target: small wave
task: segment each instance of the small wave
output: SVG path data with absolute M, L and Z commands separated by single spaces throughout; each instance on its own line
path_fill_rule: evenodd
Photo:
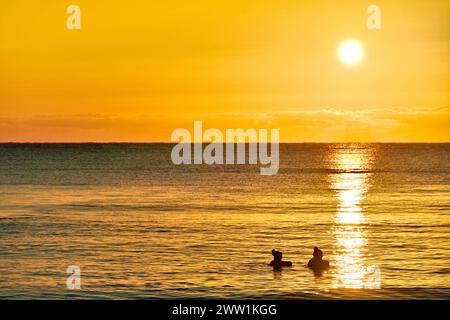
M 430 272 L 430 273 L 437 274 L 450 274 L 450 268 L 443 268 L 439 269 L 440 270 Z

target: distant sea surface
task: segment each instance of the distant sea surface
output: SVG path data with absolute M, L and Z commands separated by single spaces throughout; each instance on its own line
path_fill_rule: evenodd
M 384 299 L 450 298 L 450 144 L 280 144 L 280 172 L 273 176 L 260 176 L 260 165 L 173 165 L 170 159 L 172 144 L 0 144 L 0 298 L 19 299 L 108 299 L 215 298 L 320 299 L 339 298 Z M 332 268 L 317 277 L 305 267 L 315 245 L 320 247 Z M 277 271 L 268 266 L 273 247 L 283 251 L 283 258 L 293 262 L 293 267 Z M 67 268 L 74 265 L 81 269 L 81 290 L 67 290 Z

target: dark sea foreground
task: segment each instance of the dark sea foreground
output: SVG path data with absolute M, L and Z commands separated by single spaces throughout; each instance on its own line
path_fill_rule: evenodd
M 280 144 L 280 171 L 274 176 L 260 175 L 260 165 L 174 165 L 171 161 L 172 144 L 0 144 L 0 298 L 25 299 L 101 298 L 164 299 L 168 298 L 297 299 L 450 299 L 450 144 Z M 333 267 L 317 277 L 305 267 L 315 245 L 321 248 Z M 273 247 L 282 250 L 286 259 L 295 265 L 278 272 L 267 266 Z M 81 272 L 81 290 L 69 290 L 66 283 L 68 266 L 78 267 Z

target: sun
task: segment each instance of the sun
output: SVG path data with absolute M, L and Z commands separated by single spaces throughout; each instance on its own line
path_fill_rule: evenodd
M 364 53 L 363 47 L 362 46 L 358 41 L 354 40 L 348 40 L 344 41 L 339 45 L 338 52 L 339 59 L 345 64 L 350 65 L 357 65 L 362 60 Z

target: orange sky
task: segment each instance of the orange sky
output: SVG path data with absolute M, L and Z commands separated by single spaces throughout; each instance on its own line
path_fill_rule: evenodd
M 133 0 L 124 1 L 84 0 L 62 1 L 47 0 L 43 1 L 18 0 L 3 3 L 0 18 L 0 141 L 170 141 L 171 132 L 177 128 L 192 128 L 194 120 L 203 120 L 204 128 L 279 128 L 281 141 L 450 141 L 449 66 L 449 2 L 445 0 L 417 1 L 301 1 L 297 0 L 249 1 L 183 1 L 179 0 L 157 1 Z M 357 39 L 364 47 L 365 55 L 360 65 L 350 66 L 340 63 L 336 53 L 339 43 L 349 38 Z M 382 9 L 382 30 L 368 30 L 366 26 L 366 7 L 374 2 Z M 82 15 L 82 30 L 67 30 L 66 25 L 66 7 L 73 3 L 80 6 Z

